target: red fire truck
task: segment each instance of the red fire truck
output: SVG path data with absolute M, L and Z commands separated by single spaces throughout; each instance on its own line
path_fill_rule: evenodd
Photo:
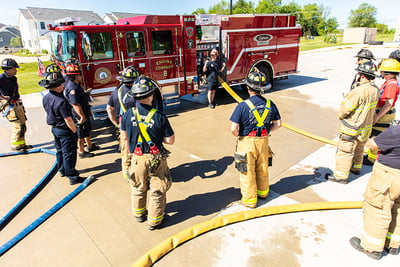
M 220 57 L 226 64 L 226 71 L 223 75 L 228 84 L 242 84 L 248 72 L 255 68 L 265 73 L 269 80 L 287 78 L 288 74 L 296 72 L 299 52 L 299 45 L 301 30 L 300 26 L 296 25 L 296 16 L 279 14 L 255 15 L 231 15 L 229 16 L 203 14 L 199 15 L 149 15 L 119 19 L 115 25 L 74 25 L 70 21 L 54 27 L 49 25 L 52 32 L 52 49 L 54 61 L 62 62 L 72 58 L 78 59 L 81 65 L 86 88 L 92 88 L 92 96 L 96 96 L 110 94 L 118 84 L 116 77 L 120 71 L 130 64 L 137 67 L 141 73 L 153 77 L 162 87 L 162 94 L 166 104 L 179 102 L 179 97 L 188 94 L 198 94 L 204 80 L 204 76 L 201 67 L 210 50 L 216 47 L 220 52 Z

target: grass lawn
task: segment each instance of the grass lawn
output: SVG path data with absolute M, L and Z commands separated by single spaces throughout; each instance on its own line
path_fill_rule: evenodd
M 18 70 L 17 75 L 19 87 L 19 91 L 21 95 L 26 94 L 38 92 L 45 90 L 44 88 L 38 85 L 38 83 L 42 78 L 38 76 L 38 64 L 37 62 L 34 62 L 30 63 L 19 63 L 20 67 Z M 46 61 L 42 63 L 46 66 L 50 64 L 51 63 L 50 61 Z

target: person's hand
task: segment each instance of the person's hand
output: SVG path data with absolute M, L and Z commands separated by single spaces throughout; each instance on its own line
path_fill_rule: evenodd
M 82 117 L 78 120 L 78 125 L 82 125 L 84 123 L 85 119 L 86 118 Z

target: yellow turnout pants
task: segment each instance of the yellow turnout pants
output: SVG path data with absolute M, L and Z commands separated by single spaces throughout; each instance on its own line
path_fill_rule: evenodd
M 24 108 L 21 101 L 14 104 L 14 106 L 7 112 L 9 113 L 5 116 L 11 124 L 11 146 L 14 150 L 15 149 L 26 146 L 25 140 L 26 124 L 26 120 Z M 4 109 L 8 110 L 8 106 Z
M 246 206 L 253 208 L 257 206 L 257 196 L 263 198 L 267 197 L 269 190 L 268 160 L 269 155 L 268 136 L 262 137 L 254 137 L 247 136 L 243 137 L 238 137 L 237 152 L 240 153 L 245 154 L 245 159 L 247 170 L 240 173 L 240 188 L 242 196 L 242 203 Z
M 342 180 L 347 180 L 350 172 L 350 170 L 356 171 L 360 171 L 362 167 L 364 146 L 367 141 L 362 142 L 356 139 L 351 141 L 343 140 L 339 138 L 336 155 L 336 166 L 334 172 L 335 178 Z

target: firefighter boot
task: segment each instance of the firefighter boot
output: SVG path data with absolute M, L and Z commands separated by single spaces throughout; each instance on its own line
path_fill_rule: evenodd
M 348 180 L 346 179 L 338 179 L 333 175 L 335 174 L 328 173 L 325 175 L 325 179 L 330 180 L 328 181 L 336 182 L 342 184 L 347 184 L 348 182 Z
M 382 259 L 381 258 L 383 253 L 375 251 L 370 252 L 366 250 L 361 246 L 360 242 L 361 242 L 360 238 L 354 237 L 353 236 L 350 240 L 350 245 L 351 243 L 352 247 L 359 251 L 364 253 L 370 257 L 376 260 Z
M 387 248 L 388 254 L 395 255 L 397 255 L 399 252 L 399 248 Z

